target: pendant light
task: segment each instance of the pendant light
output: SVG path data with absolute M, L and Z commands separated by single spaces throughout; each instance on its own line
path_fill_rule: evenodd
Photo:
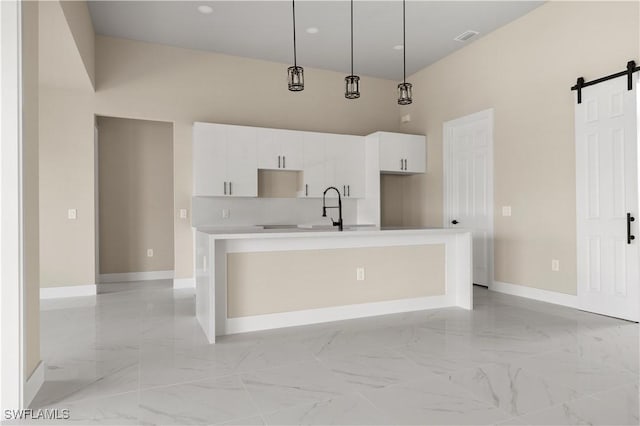
M 351 8 L 351 75 L 345 77 L 345 98 L 350 99 L 356 99 L 360 97 L 359 87 L 359 83 L 360 77 L 353 74 L 353 0 L 351 0 L 350 4 Z
M 405 0 L 403 0 L 403 82 L 398 85 L 398 105 L 407 105 L 412 103 L 412 84 L 406 82 L 406 35 L 405 22 L 406 18 L 405 7 Z
M 304 88 L 304 71 L 302 67 L 297 66 L 296 45 L 296 35 L 295 12 L 295 0 L 292 0 L 293 26 L 294 65 L 288 68 L 287 74 L 288 78 L 288 89 L 291 91 L 302 91 Z

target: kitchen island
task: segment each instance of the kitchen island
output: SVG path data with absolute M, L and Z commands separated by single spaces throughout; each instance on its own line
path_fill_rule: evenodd
M 340 232 L 328 229 L 264 229 L 260 227 L 248 227 L 243 229 L 197 228 L 195 243 L 196 315 L 210 343 L 215 343 L 216 336 L 252 331 L 395 313 L 456 306 L 472 310 L 472 248 L 470 231 L 455 229 L 398 229 L 354 228 Z

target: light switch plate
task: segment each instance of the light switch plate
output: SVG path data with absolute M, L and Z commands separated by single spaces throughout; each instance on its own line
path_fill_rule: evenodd
M 364 281 L 365 279 L 365 268 L 363 267 L 358 267 L 356 270 L 356 277 L 357 281 Z
M 561 269 L 560 268 L 559 260 L 555 259 L 552 259 L 551 264 L 551 270 L 555 272 L 557 272 Z
M 153 257 L 154 254 L 153 249 L 147 249 L 147 257 Z
M 230 216 L 230 209 L 222 209 L 222 218 L 224 219 L 228 219 Z
M 73 220 L 77 219 L 77 210 L 75 209 L 68 209 L 68 219 Z
M 407 123 L 411 122 L 411 118 L 410 114 L 406 114 L 401 117 L 401 123 Z
M 179 218 L 182 219 L 187 219 L 187 209 L 179 209 Z
M 502 216 L 506 217 L 510 217 L 512 214 L 511 206 L 502 206 Z

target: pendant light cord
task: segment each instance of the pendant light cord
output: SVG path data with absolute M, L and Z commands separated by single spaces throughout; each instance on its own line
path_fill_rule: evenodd
M 406 17 L 405 6 L 405 0 L 403 0 L 403 83 L 407 84 L 406 83 L 406 36 L 405 21 Z
M 294 67 L 297 67 L 296 46 L 296 33 L 295 12 L 295 0 L 292 0 L 293 23 L 293 36 L 294 56 Z
M 354 73 L 353 70 L 353 24 L 353 0 L 351 0 L 351 73 L 352 77 Z

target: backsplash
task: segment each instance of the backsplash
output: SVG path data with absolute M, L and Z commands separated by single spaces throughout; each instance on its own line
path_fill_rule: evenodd
M 196 227 L 209 226 L 233 226 L 287 224 L 331 224 L 329 217 L 322 218 L 322 199 L 269 198 L 192 197 L 192 226 Z M 345 224 L 355 224 L 357 220 L 357 200 L 351 199 L 343 199 L 343 219 Z M 327 214 L 337 220 L 338 216 L 337 210 L 331 210 Z M 327 205 L 337 205 L 337 199 L 327 199 Z M 228 209 L 230 216 L 224 220 L 223 215 L 223 209 Z

